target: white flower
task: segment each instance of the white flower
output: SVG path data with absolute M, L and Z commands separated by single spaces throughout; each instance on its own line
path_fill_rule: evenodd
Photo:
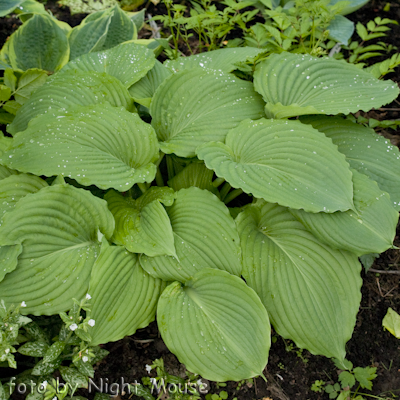
M 21 307 L 26 307 L 26 304 L 24 300 L 23 302 L 22 300 Z
M 53 399 L 51 400 L 58 400 L 57 396 L 53 397 Z
M 88 300 L 92 299 L 91 298 L 90 294 L 86 294 L 86 299 Z
M 95 324 L 95 320 L 93 319 L 89 319 L 88 324 L 89 326 L 93 327 Z
M 83 362 L 88 362 L 88 360 L 89 360 L 87 356 L 83 356 L 82 359 Z
M 7 348 L 4 350 L 5 354 L 7 354 L 11 351 L 9 350 L 11 349 Z
M 69 329 L 73 331 L 77 329 L 78 328 L 77 324 L 74 323 L 70 325 L 69 328 Z
M 150 374 L 150 373 L 152 369 L 153 368 L 149 365 L 147 364 L 146 363 L 145 368 L 148 374 Z

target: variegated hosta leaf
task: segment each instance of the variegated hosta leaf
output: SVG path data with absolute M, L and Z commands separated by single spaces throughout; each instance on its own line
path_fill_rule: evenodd
M 107 241 L 103 239 L 100 254 L 93 266 L 89 287 L 89 292 L 92 297 L 91 312 L 90 317 L 95 320 L 95 325 L 90 331 L 92 338 L 91 346 L 112 341 L 116 341 L 134 333 L 138 329 L 145 327 L 154 320 L 158 299 L 165 285 L 161 280 L 153 278 L 144 271 L 139 264 L 137 255 L 130 253 L 120 246 L 110 246 Z
M 361 298 L 360 288 L 362 284 L 360 276 L 360 266 L 356 254 L 332 249 L 319 242 L 291 214 L 288 209 L 260 200 L 256 204 L 248 207 L 238 215 L 236 220 L 241 240 L 244 267 L 243 275 L 248 285 L 253 288 L 260 297 L 268 312 L 272 324 L 280 336 L 293 340 L 298 347 L 307 349 L 312 353 L 343 359 L 345 355 L 345 345 L 352 335 Z
M 58 74 L 52 78 L 47 80 L 45 84 L 35 92 L 31 98 L 20 108 L 12 124 L 8 125 L 8 132 L 14 134 L 27 128 L 29 122 L 36 116 L 46 114 L 49 116 L 60 116 L 70 109 L 75 106 L 84 106 L 107 102 L 114 106 L 122 106 L 131 111 L 133 105 L 133 101 L 128 92 L 118 80 L 111 76 L 104 73 L 90 72 L 69 71 L 68 73 Z
M 22 244 L 16 244 L 14 245 L 10 245 L 0 246 L 0 282 L 3 280 L 6 274 L 12 272 L 17 267 L 18 261 L 18 257 L 22 251 Z
M 68 40 L 62 28 L 58 26 L 56 19 L 47 14 L 35 14 L 15 32 L 10 36 L 8 48 L 8 55 L 13 69 L 17 69 L 26 70 L 32 68 L 38 68 L 53 72 L 58 70 L 69 61 L 69 47 Z
M 71 177 L 83 185 L 88 186 L 93 184 L 102 189 L 113 188 L 122 192 L 127 190 L 136 183 L 150 182 L 155 178 L 156 167 L 153 163 L 158 159 L 158 142 L 154 131 L 150 125 L 143 122 L 137 114 L 133 114 L 122 108 L 113 107 L 107 103 L 83 107 L 73 109 L 62 116 L 55 118 L 46 114 L 38 117 L 30 124 L 27 130 L 19 133 L 14 137 L 13 146 L 6 151 L 0 158 L 0 162 L 9 167 L 24 172 L 30 172 L 40 176 L 61 175 Z
M 160 149 L 167 154 L 174 153 L 181 157 L 194 157 L 196 148 L 200 145 L 212 141 L 224 141 L 229 130 L 235 127 L 244 119 L 248 118 L 259 119 L 263 114 L 263 108 L 264 104 L 260 96 L 254 91 L 250 82 L 243 81 L 233 76 L 216 71 L 195 68 L 183 71 L 167 78 L 155 92 L 151 105 L 150 112 L 153 118 L 152 123 L 160 141 Z
M 254 291 L 247 286 L 243 280 L 224 271 L 206 268 L 198 272 L 182 287 L 180 283 L 174 282 L 165 289 L 160 298 L 157 310 L 157 319 L 160 332 L 166 345 L 190 371 L 199 374 L 204 378 L 215 381 L 223 381 L 230 380 L 237 381 L 261 375 L 267 363 L 270 344 L 270 327 L 268 315 L 259 298 Z
M 174 238 L 170 221 L 167 212 L 161 203 L 169 206 L 173 203 L 175 195 L 173 189 L 165 187 L 161 188 L 157 187 L 152 187 L 146 193 L 136 200 L 121 195 L 114 191 L 108 192 L 105 196 L 108 206 L 114 217 L 116 226 L 112 239 L 114 243 L 125 246 L 130 252 L 137 253 L 143 253 L 149 256 L 171 255 L 175 256 Z
M 130 95 L 135 99 L 135 101 L 149 108 L 151 103 L 151 100 L 156 90 L 166 78 L 168 78 L 172 73 L 169 69 L 165 67 L 162 63 L 157 60 L 154 66 L 141 80 L 130 87 L 129 90 Z
M 100 50 L 106 40 L 108 29 L 110 24 L 111 16 L 110 14 L 106 14 L 101 17 L 89 21 L 85 18 L 79 25 L 75 27 L 69 32 L 68 37 L 70 48 L 70 61 L 81 55 L 94 51 Z
M 285 206 L 297 209 L 301 208 L 311 212 L 347 210 L 353 207 L 352 175 L 343 155 L 339 153 L 331 141 L 315 129 L 311 129 L 298 121 L 261 119 L 257 121 L 245 120 L 239 126 L 228 133 L 225 143 L 215 142 L 208 143 L 197 149 L 197 154 L 200 159 L 204 160 L 207 167 L 214 170 L 218 176 L 223 178 L 236 188 L 240 188 L 256 197 Z
M 193 186 L 197 187 L 201 189 L 206 189 L 219 197 L 219 192 L 217 188 L 213 186 L 212 177 L 213 179 L 214 172 L 206 167 L 203 162 L 192 162 L 176 175 L 168 181 L 168 186 L 172 187 L 176 191 L 177 191 L 183 188 L 189 188 Z
M 91 270 L 100 250 L 99 239 L 104 235 L 107 239 L 111 238 L 114 228 L 114 219 L 108 209 L 105 201 L 94 196 L 88 191 L 65 184 L 46 187 L 34 194 L 30 194 L 22 198 L 11 212 L 5 213 L 0 230 L 0 245 L 22 244 L 23 252 L 19 255 L 17 268 L 6 276 L 0 284 L 0 293 L 7 305 L 25 302 L 27 307 L 23 309 L 24 313 L 38 315 L 50 315 L 69 309 L 72 305 L 72 298 L 81 299 L 87 291 Z
M 106 50 L 114 47 L 120 44 L 137 38 L 137 30 L 135 24 L 131 20 L 126 12 L 122 10 L 119 5 L 115 5 L 111 10 L 104 11 L 111 14 L 111 19 L 107 34 L 106 39 L 102 47 L 97 50 Z M 131 66 L 127 67 L 131 69 Z
M 180 57 L 175 60 L 167 60 L 164 65 L 174 72 L 179 72 L 185 69 L 198 68 L 220 70 L 226 73 L 231 72 L 237 68 L 235 64 L 257 56 L 265 50 L 252 47 L 239 47 L 235 48 L 226 48 L 204 53 L 194 55 L 187 57 Z
M 367 111 L 373 108 L 378 108 L 394 100 L 399 94 L 399 87 L 392 81 L 380 81 L 367 72 L 362 70 L 351 64 L 328 57 L 322 58 L 317 58 L 307 55 L 283 53 L 272 55 L 257 65 L 254 80 L 255 90 L 261 94 L 266 102 L 266 115 L 271 118 L 284 118 L 308 114 L 335 114 L 342 113 L 347 114 L 356 112 L 360 110 Z
M 389 195 L 381 191 L 376 183 L 364 175 L 353 169 L 354 199 L 355 211 L 351 210 L 343 213 L 337 212 L 332 214 L 322 213 L 307 213 L 301 210 L 290 210 L 297 219 L 322 242 L 334 248 L 348 250 L 358 255 L 374 253 L 382 253 L 392 246 L 396 231 L 397 222 L 399 218 L 398 213 L 392 206 Z
M 227 271 L 232 274 L 240 276 L 242 268 L 241 263 L 241 256 L 239 239 L 235 225 L 226 206 L 215 196 L 206 190 L 194 187 L 187 189 L 182 189 L 176 193 L 175 203 L 167 209 L 174 235 L 174 241 L 177 257 L 167 256 L 150 257 L 143 255 L 139 258 L 141 265 L 149 274 L 167 281 L 175 280 L 184 282 L 190 278 L 198 271 L 204 268 L 214 268 Z
M 30 193 L 35 193 L 44 187 L 49 186 L 44 180 L 37 176 L 26 174 L 19 174 L 17 175 L 13 174 L 1 180 L 0 181 L 0 221 L 4 214 L 12 210 L 20 199 Z
M 308 116 L 301 119 L 304 123 L 310 124 L 316 129 L 324 133 L 327 137 L 331 138 L 334 144 L 338 146 L 338 150 L 345 155 L 351 167 L 368 176 L 377 182 L 381 190 L 389 193 L 392 204 L 398 212 L 400 209 L 400 153 L 396 146 L 391 145 L 390 141 L 375 133 L 374 130 L 338 117 L 330 117 L 322 116 L 308 117 Z
M 126 42 L 107 50 L 82 55 L 71 61 L 63 68 L 62 72 L 70 70 L 89 71 L 104 72 L 120 80 L 125 87 L 128 88 L 141 79 L 155 64 L 155 57 L 153 52 L 144 46 L 130 42 Z

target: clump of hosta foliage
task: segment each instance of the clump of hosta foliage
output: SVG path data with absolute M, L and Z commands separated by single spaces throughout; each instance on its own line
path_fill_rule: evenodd
M 188 369 L 214 381 L 239 380 L 260 375 L 267 364 L 270 345 L 270 323 L 282 337 L 292 339 L 300 348 L 344 361 L 346 344 L 352 334 L 361 297 L 360 256 L 391 249 L 400 208 L 400 151 L 370 129 L 345 119 L 345 115 L 389 103 L 399 95 L 398 86 L 391 81 L 379 81 L 368 73 L 343 61 L 288 53 L 274 54 L 262 60 L 260 50 L 252 48 L 225 49 L 160 64 L 152 51 L 138 44 L 125 43 L 111 49 L 78 56 L 50 78 L 21 106 L 7 131 L 13 136 L 0 139 L 1 189 L 0 256 L 2 260 L 0 295 L 7 305 L 25 303 L 24 313 L 36 315 L 58 314 L 72 307 L 72 299 L 92 295 L 91 318 L 97 322 L 91 330 L 91 345 L 115 341 L 148 325 L 155 317 L 166 345 Z M 253 82 L 243 80 L 234 75 L 235 64 L 257 57 Z

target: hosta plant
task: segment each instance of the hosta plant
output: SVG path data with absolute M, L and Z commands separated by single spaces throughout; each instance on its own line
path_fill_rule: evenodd
M 241 80 L 234 74 L 235 64 L 257 56 L 254 49 L 224 49 L 162 65 L 148 48 L 128 42 L 114 48 L 77 57 L 50 78 L 21 107 L 7 130 L 13 137 L 0 138 L 2 217 L 0 232 L 1 255 L 0 296 L 7 305 L 26 302 L 25 314 L 46 315 L 61 313 L 70 308 L 74 299 L 92 295 L 91 318 L 97 321 L 91 332 L 92 345 L 115 341 L 149 324 L 157 316 L 158 327 L 167 346 L 188 369 L 214 381 L 239 380 L 263 374 L 270 346 L 270 322 L 281 336 L 292 339 L 301 348 L 343 361 L 346 343 L 352 334 L 361 297 L 360 255 L 383 252 L 392 246 L 400 205 L 400 153 L 390 143 L 372 130 L 345 119 L 342 115 L 381 106 L 395 99 L 400 91 L 392 81 L 382 81 L 343 61 L 285 53 L 270 56 L 256 65 L 253 82 Z

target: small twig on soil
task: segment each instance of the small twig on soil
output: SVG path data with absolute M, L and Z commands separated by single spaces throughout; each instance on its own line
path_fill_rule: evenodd
M 379 108 L 378 111 L 400 111 L 400 108 Z
M 137 339 L 129 338 L 131 340 L 138 343 L 149 343 L 154 341 L 154 339 L 147 339 L 141 340 Z
M 379 270 L 371 268 L 367 271 L 369 271 L 382 274 L 396 274 L 400 275 L 400 271 L 396 270 L 397 271 L 394 271 L 390 270 L 392 271 Z
M 376 278 L 377 285 L 379 290 L 379 292 L 381 296 L 381 297 L 385 297 L 382 292 L 379 281 L 379 278 Z

